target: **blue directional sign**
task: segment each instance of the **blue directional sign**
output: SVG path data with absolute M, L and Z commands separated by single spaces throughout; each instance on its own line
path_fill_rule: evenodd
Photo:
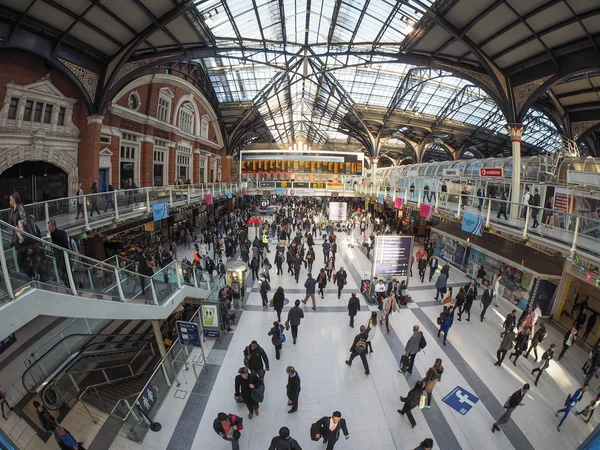
M 179 338 L 181 344 L 185 346 L 196 347 L 201 347 L 201 343 L 198 325 L 193 322 L 177 321 L 176 324 Z
M 138 402 L 143 411 L 148 415 L 152 409 L 156 402 L 157 396 L 155 391 L 150 383 L 145 386 L 140 398 Z
M 471 409 L 479 400 L 479 398 L 459 386 L 457 386 L 448 394 L 443 398 L 443 402 L 463 415 L 466 415 Z

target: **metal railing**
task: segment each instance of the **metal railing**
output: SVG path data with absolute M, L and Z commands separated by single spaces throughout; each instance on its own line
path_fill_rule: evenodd
M 572 253 L 581 252 L 596 258 L 600 257 L 600 219 L 581 214 L 575 214 L 554 208 L 553 209 L 489 197 L 480 197 L 475 195 L 406 188 L 399 189 L 378 185 L 358 188 L 358 192 L 377 198 L 383 195 L 384 199 L 393 203 L 395 198 L 402 198 L 403 202 L 419 208 L 421 204 L 431 205 L 432 214 L 442 214 L 459 219 L 466 213 L 482 217 L 486 227 L 509 229 L 515 231 L 524 239 L 536 238 L 550 245 Z M 534 216 L 540 224 L 534 227 Z M 506 213 L 506 220 L 501 211 Z
M 139 405 L 143 391 L 136 395 L 131 395 L 119 400 L 110 414 L 121 420 L 123 424 L 123 429 L 128 438 L 141 444 L 149 428 L 149 424 L 145 417 L 146 414 L 151 421 L 155 417 L 166 396 L 169 389 L 173 383 L 177 383 L 178 375 L 182 368 L 188 365 L 186 361 L 189 354 L 187 347 L 182 346 L 178 338 L 177 338 L 155 369 L 147 383 L 154 389 L 156 396 L 156 401 L 149 412 L 141 413 Z M 218 281 L 210 290 L 207 299 L 217 298 L 219 290 L 225 285 L 225 277 L 220 277 Z M 202 335 L 202 325 L 200 315 L 201 308 L 198 309 L 189 320 L 197 323 Z

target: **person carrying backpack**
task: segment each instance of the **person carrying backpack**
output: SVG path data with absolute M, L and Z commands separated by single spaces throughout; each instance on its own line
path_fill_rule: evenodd
M 285 343 L 286 339 L 284 332 L 284 326 L 279 323 L 280 322 L 275 321 L 272 328 L 268 333 L 269 336 L 272 336 L 271 339 L 273 346 L 274 344 L 276 355 L 276 359 L 279 360 L 281 355 L 282 344 Z
M 303 450 L 295 439 L 291 438 L 289 428 L 285 427 L 281 427 L 279 431 L 279 435 L 272 438 L 272 440 L 268 450 Z
M 365 374 L 368 375 L 370 374 L 369 366 L 366 358 L 366 354 L 369 328 L 368 330 L 363 324 L 360 328 L 360 333 L 356 336 L 350 349 L 351 354 L 349 359 L 344 362 L 349 366 L 351 366 L 353 360 L 356 356 L 360 356 L 365 370 Z
M 412 374 L 412 370 L 414 365 L 414 361 L 417 353 L 422 350 L 426 346 L 426 342 L 422 332 L 418 330 L 420 330 L 419 326 L 415 325 L 413 328 L 413 334 L 406 344 L 405 349 L 405 355 L 408 359 L 408 363 L 406 367 L 401 367 L 399 370 L 400 373 L 409 372 L 407 373 Z

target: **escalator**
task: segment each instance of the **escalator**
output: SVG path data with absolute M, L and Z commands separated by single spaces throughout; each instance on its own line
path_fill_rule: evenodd
M 157 351 L 151 323 L 142 321 L 136 328 L 137 333 L 84 335 L 80 334 L 69 335 L 58 342 L 27 368 L 22 377 L 23 386 L 29 393 L 38 393 L 47 409 L 56 410 L 73 407 L 83 392 L 88 392 L 102 399 L 101 390 L 121 385 L 119 392 L 129 396 L 133 391 L 124 393 L 128 381 L 134 381 L 129 388 L 136 389 L 138 383 L 143 382 L 144 375 L 148 377 L 160 358 Z M 65 348 L 78 348 L 68 356 L 65 352 Z M 109 413 L 114 404 L 100 408 Z M 86 389 L 90 387 L 94 390 Z

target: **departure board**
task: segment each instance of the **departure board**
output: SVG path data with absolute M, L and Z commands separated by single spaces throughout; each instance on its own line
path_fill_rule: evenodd
M 298 152 L 284 153 L 275 153 L 267 151 L 259 152 L 244 152 L 240 156 L 241 174 L 291 174 L 295 173 L 304 174 L 332 174 L 362 176 L 363 170 L 363 154 L 357 153 L 320 153 L 312 152 L 308 154 Z

